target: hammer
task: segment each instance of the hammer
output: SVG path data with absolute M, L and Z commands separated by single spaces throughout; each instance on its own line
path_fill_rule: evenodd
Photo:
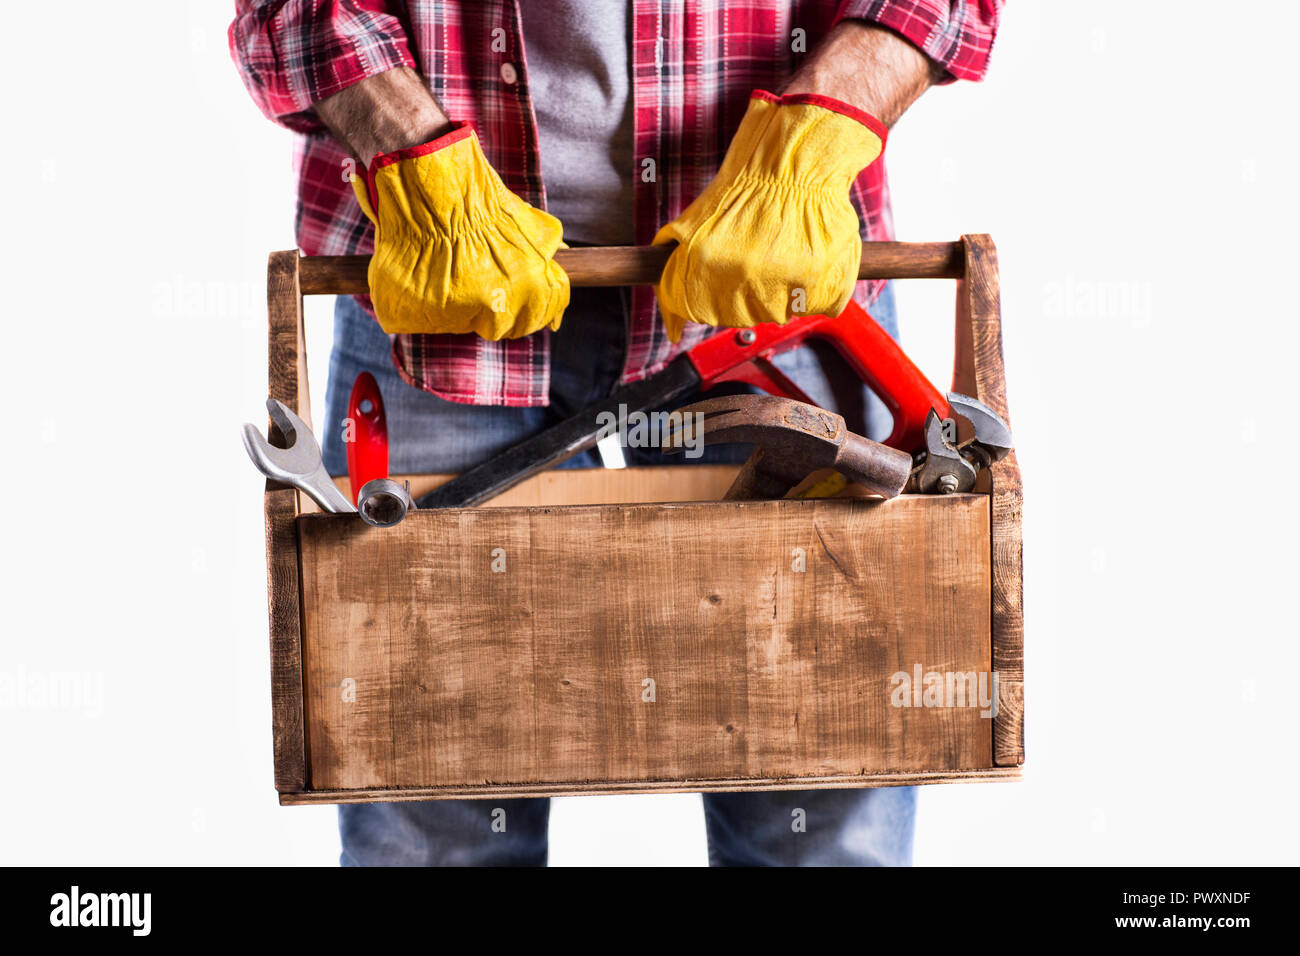
M 682 407 L 672 414 L 682 416 L 682 425 L 670 435 L 665 452 L 681 451 L 683 439 L 693 432 L 698 421 L 701 427 L 693 436 L 704 444 L 747 442 L 757 446 L 725 495 L 723 500 L 780 499 L 813 472 L 827 467 L 887 498 L 897 496 L 907 483 L 913 464 L 910 454 L 867 439 L 848 431 L 841 416 L 799 401 L 763 395 L 740 395 L 709 399 Z

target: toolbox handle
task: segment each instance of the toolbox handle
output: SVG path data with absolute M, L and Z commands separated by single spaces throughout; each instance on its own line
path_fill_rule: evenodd
M 564 269 L 573 287 L 606 287 L 656 284 L 675 246 L 621 246 L 557 249 L 554 260 Z M 915 243 L 893 242 L 863 243 L 859 275 L 861 279 L 919 278 L 960 278 L 964 273 L 964 251 L 962 242 Z M 321 256 L 302 258 L 300 265 L 300 278 L 303 294 L 364 294 L 368 292 L 367 272 L 370 256 Z

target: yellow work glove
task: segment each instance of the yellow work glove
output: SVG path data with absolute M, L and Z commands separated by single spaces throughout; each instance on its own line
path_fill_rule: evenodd
M 805 93 L 782 97 L 756 90 L 717 175 L 685 211 L 656 234 L 654 245 L 677 242 L 656 289 L 670 340 L 678 341 L 687 320 L 712 326 L 750 327 L 762 322 L 784 323 L 794 316 L 809 314 L 839 315 L 848 303 L 858 275 L 861 253 L 858 216 L 848 196 L 852 181 L 882 153 L 887 132 L 875 117 L 837 100 Z
M 368 272 L 371 299 L 379 322 L 386 333 L 451 334 L 472 332 L 491 340 L 523 337 L 546 327 L 557 330 L 570 296 L 569 279 L 552 257 L 563 244 L 561 222 L 510 192 L 484 155 L 470 125 L 460 122 L 452 131 L 426 145 L 375 157 L 365 177 L 355 176 L 352 182 L 362 209 L 375 225 L 375 249 Z

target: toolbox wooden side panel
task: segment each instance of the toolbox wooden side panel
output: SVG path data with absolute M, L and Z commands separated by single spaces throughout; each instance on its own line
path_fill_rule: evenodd
M 705 789 L 711 781 L 747 786 L 864 785 L 869 774 L 904 783 L 910 774 L 962 774 L 992 767 L 992 725 L 977 706 L 897 706 L 895 672 L 989 672 L 990 665 L 989 497 L 960 495 L 947 497 L 468 510 L 415 512 L 393 529 L 376 529 L 333 515 L 300 517 L 307 726 L 312 790 L 333 793 L 409 788 L 414 792 L 595 792 L 613 789 Z
M 994 755 L 997 766 L 1018 766 L 1024 763 L 1024 689 L 1022 483 L 1015 450 L 991 467 L 991 504 L 992 622 L 993 666 L 999 677 L 999 711 L 994 724 Z M 966 253 L 965 277 L 958 283 L 954 389 L 974 396 L 994 410 L 1015 432 L 1008 408 L 1000 312 L 1000 291 L 997 251 L 988 235 L 969 235 L 962 238 Z
M 305 789 L 309 781 L 305 736 L 301 651 L 299 554 L 296 521 L 300 508 L 297 491 L 268 481 L 264 502 L 265 534 L 268 571 L 268 599 L 273 720 L 273 747 L 276 788 L 281 791 Z M 305 421 L 310 422 L 307 395 L 305 348 L 297 251 L 271 253 L 268 265 L 268 393 L 295 410 Z M 272 422 L 268 427 L 269 441 L 283 447 L 284 439 Z

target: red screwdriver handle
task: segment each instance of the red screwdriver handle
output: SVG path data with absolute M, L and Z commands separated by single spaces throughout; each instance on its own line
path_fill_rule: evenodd
M 383 400 L 377 382 L 370 372 L 361 372 L 356 379 L 349 397 L 348 415 L 344 435 L 352 504 L 356 505 L 361 486 L 374 479 L 388 477 L 389 461 L 388 438 Z
M 924 448 L 924 420 L 932 407 L 945 419 L 952 414 L 947 401 L 908 357 L 896 341 L 857 303 L 852 301 L 838 317 L 810 316 L 791 321 L 784 326 L 773 323 L 718 334 L 697 345 L 687 353 L 701 377 L 704 389 L 723 381 L 744 381 L 777 396 L 808 402 L 809 398 L 771 363 L 771 357 L 802 345 L 809 338 L 818 338 L 834 346 L 863 382 L 873 389 L 893 415 L 893 428 L 885 444 L 911 452 Z

